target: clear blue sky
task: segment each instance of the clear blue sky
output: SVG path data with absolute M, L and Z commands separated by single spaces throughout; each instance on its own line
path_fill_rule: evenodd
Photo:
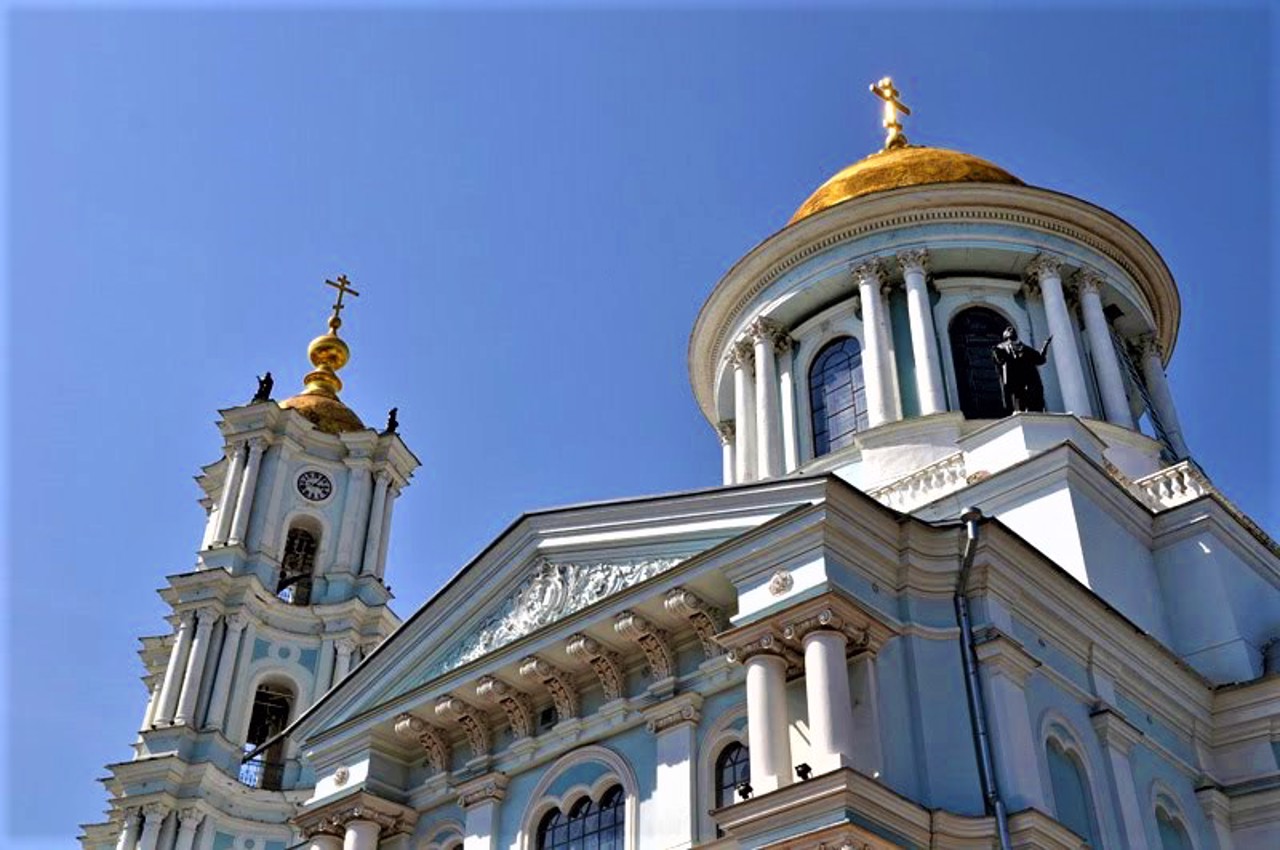
M 907 128 L 912 141 L 959 148 L 993 160 L 1029 182 L 1086 198 L 1127 218 L 1163 253 L 1181 288 L 1184 321 L 1170 376 L 1193 452 L 1223 490 L 1276 534 L 1273 176 L 1274 26 L 1260 6 L 1229 11 L 1060 9 L 1033 13 L 1003 5 L 985 10 L 686 11 L 119 11 L 11 12 L 8 22 L 8 535 L 8 827 L 14 841 L 62 846 L 103 808 L 102 763 L 125 759 L 145 705 L 135 638 L 164 631 L 163 576 L 191 569 L 203 522 L 192 474 L 220 453 L 215 410 L 247 400 L 257 372 L 274 371 L 279 398 L 300 384 L 307 341 L 322 330 L 330 298 L 322 279 L 345 271 L 362 291 L 343 330 L 354 351 L 344 398 L 372 424 L 398 404 L 403 434 L 424 464 L 397 508 L 388 576 L 403 616 L 522 511 L 536 507 L 718 484 L 719 443 L 694 406 L 685 371 L 686 338 L 702 299 L 736 258 L 776 230 L 824 177 L 877 148 L 881 130 L 867 83 L 892 72 L 914 113 Z

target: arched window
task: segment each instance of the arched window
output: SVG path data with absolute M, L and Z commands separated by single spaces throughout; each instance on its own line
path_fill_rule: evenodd
M 819 352 L 810 369 L 809 382 L 813 434 L 814 456 L 820 456 L 852 444 L 854 433 L 867 427 L 867 411 L 860 345 L 855 338 L 845 337 L 830 343 Z
M 537 831 L 537 850 L 580 850 L 588 847 L 594 850 L 624 850 L 625 797 L 621 785 L 614 785 L 605 791 L 598 804 L 585 797 L 573 805 L 567 814 L 559 809 L 552 810 L 543 817 Z
M 291 687 L 282 684 L 264 683 L 256 691 L 244 747 L 246 753 L 251 752 L 275 738 L 271 745 L 251 759 L 242 762 L 239 774 L 240 781 L 248 786 L 272 790 L 280 790 L 283 782 L 285 741 L 276 737 L 288 724 L 296 697 Z
M 295 526 L 289 530 L 281 563 L 280 576 L 277 588 L 278 597 L 294 605 L 310 605 L 313 572 L 318 544 L 317 536 L 307 529 Z
M 999 375 L 991 350 L 1002 341 L 1004 331 L 1011 323 L 994 310 L 982 307 L 971 307 L 960 312 L 951 321 L 949 331 L 954 369 L 961 410 L 968 419 L 1000 418 L 1006 415 Z
M 715 796 L 717 808 L 727 806 L 736 802 L 736 791 L 739 786 L 750 781 L 749 749 L 744 745 L 734 741 L 723 749 L 717 759 L 715 768 L 716 784 Z
M 1156 821 L 1161 844 L 1160 850 L 1195 850 L 1188 834 L 1179 817 L 1172 814 L 1163 806 L 1158 806 L 1156 812 Z
M 1075 754 L 1066 750 L 1056 738 L 1052 738 L 1045 744 L 1056 817 L 1064 825 L 1096 847 L 1102 846 L 1097 835 L 1091 799 L 1084 769 Z

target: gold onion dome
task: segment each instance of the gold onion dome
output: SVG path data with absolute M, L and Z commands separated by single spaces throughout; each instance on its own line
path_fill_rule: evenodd
M 343 309 L 342 298 L 347 293 L 358 295 L 350 286 L 345 276 L 339 276 L 338 283 L 325 281 L 339 290 L 338 302 L 334 306 L 334 314 L 329 320 L 327 333 L 313 339 L 308 347 L 308 356 L 314 368 L 304 378 L 303 392 L 279 403 L 282 408 L 295 410 L 304 416 L 320 431 L 332 434 L 363 430 L 365 426 L 355 413 L 338 399 L 338 394 L 343 385 L 336 372 L 345 366 L 350 358 L 349 346 L 336 334 L 342 323 L 338 313 Z
M 1024 182 L 991 162 L 963 152 L 926 146 L 905 145 L 875 153 L 843 169 L 822 184 L 797 210 L 788 222 L 789 225 L 843 202 L 875 193 L 906 187 L 948 183 L 991 183 L 1023 186 Z

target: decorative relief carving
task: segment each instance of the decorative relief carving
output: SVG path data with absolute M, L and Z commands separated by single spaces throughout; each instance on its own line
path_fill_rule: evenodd
M 1099 292 L 1104 280 L 1103 276 L 1098 272 L 1091 268 L 1086 267 L 1079 270 L 1074 276 L 1074 280 L 1081 294 L 1095 294 Z
M 856 284 L 863 285 L 877 286 L 881 281 L 882 274 L 880 261 L 876 258 L 851 265 L 850 271 Z
M 692 592 L 682 587 L 677 587 L 669 591 L 664 601 L 667 612 L 689 619 L 700 641 L 705 658 L 710 659 L 722 654 L 723 650 L 715 640 L 715 635 L 728 627 L 728 620 L 722 610 L 706 602 Z
M 456 668 L 633 585 L 646 580 L 679 564 L 684 558 L 654 558 L 618 562 L 558 563 L 542 560 L 523 583 L 501 603 L 496 613 L 470 632 L 455 647 L 427 671 L 422 682 Z
M 646 728 L 650 733 L 657 734 L 683 723 L 697 723 L 700 718 L 701 697 L 694 693 L 690 693 L 653 707 L 644 713 L 647 719 Z
M 760 343 L 771 344 L 776 353 L 782 353 L 790 349 L 792 341 L 783 326 L 774 320 L 764 317 L 758 317 L 747 327 L 746 336 L 754 343 Z
M 1053 255 L 1045 253 L 1040 253 L 1035 256 L 1025 268 L 1025 274 L 1037 280 L 1042 280 L 1047 276 L 1060 277 L 1063 263 L 1061 259 Z
M 456 722 L 463 729 L 474 759 L 488 755 L 490 750 L 490 735 L 487 721 L 481 712 L 466 702 L 452 695 L 444 695 L 437 700 L 435 710 L 438 717 Z
M 748 371 L 752 370 L 754 365 L 754 349 L 753 345 L 749 339 L 736 341 L 731 347 L 729 357 L 730 365 L 735 368 L 741 368 Z
M 449 770 L 449 745 L 439 730 L 417 716 L 406 713 L 398 716 L 395 721 L 394 728 L 396 735 L 404 739 L 416 740 L 425 751 L 428 765 L 439 774 Z
M 350 777 L 350 770 L 344 766 L 337 769 L 334 774 L 334 782 L 337 787 L 345 786 Z
M 735 441 L 736 429 L 735 422 L 732 420 L 724 420 L 717 423 L 716 429 L 723 444 L 731 444 Z
M 504 798 L 509 779 L 506 774 L 499 772 L 493 772 L 485 775 L 459 788 L 458 805 L 465 810 L 470 807 L 488 801 L 500 802 Z
M 500 679 L 490 676 L 480 678 L 476 688 L 476 694 L 482 700 L 499 705 L 505 713 L 513 735 L 517 739 L 532 737 L 534 730 L 533 713 L 527 696 Z
M 589 636 L 581 633 L 576 633 L 568 639 L 566 650 L 571 657 L 587 663 L 596 675 L 604 692 L 606 702 L 624 697 L 624 678 L 616 659 L 616 655 Z
M 658 681 L 672 677 L 676 670 L 674 654 L 669 644 L 667 633 L 632 611 L 626 610 L 618 614 L 615 623 L 615 631 L 620 635 L 636 642 L 644 653 L 654 681 Z
M 1157 337 L 1153 334 L 1143 334 L 1135 340 L 1136 346 L 1142 358 L 1158 357 L 1163 364 L 1164 356 L 1164 349 Z
M 896 255 L 900 267 L 905 274 L 913 272 L 924 274 L 927 268 L 928 258 L 928 251 L 922 248 L 903 250 Z
M 857 627 L 846 621 L 829 608 L 818 611 L 812 615 L 787 624 L 783 631 L 783 637 L 789 641 L 802 642 L 805 636 L 814 631 L 823 630 L 841 633 L 847 638 L 847 650 L 854 651 L 866 648 L 869 644 L 870 638 L 869 631 L 865 626 Z
M 729 647 L 728 658 L 731 662 L 744 664 L 752 657 L 758 655 L 774 655 L 785 659 L 789 666 L 799 666 L 800 660 L 795 652 L 788 647 L 773 633 L 767 633 L 750 640 L 737 643 Z
M 790 573 L 786 570 L 780 568 L 773 573 L 768 585 L 768 589 L 771 595 L 776 596 L 780 596 L 790 591 L 794 585 L 794 581 Z
M 579 713 L 579 696 L 571 675 L 565 671 L 535 656 L 528 656 L 521 662 L 520 673 L 522 677 L 541 683 L 551 695 L 556 713 L 561 721 L 576 717 Z

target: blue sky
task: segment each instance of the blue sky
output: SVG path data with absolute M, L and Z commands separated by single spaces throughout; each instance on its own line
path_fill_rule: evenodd
M 684 360 L 692 319 L 717 279 L 739 256 L 781 227 L 804 198 L 834 170 L 877 149 L 881 133 L 868 83 L 891 72 L 913 112 L 906 129 L 913 142 L 959 148 L 993 160 L 1028 182 L 1083 197 L 1128 219 L 1164 254 L 1183 295 L 1183 325 L 1170 376 L 1193 453 L 1224 491 L 1275 535 L 1275 266 L 1272 120 L 1275 24 L 1260 7 L 1027 11 L 1005 4 L 959 9 L 461 11 L 432 9 L 10 12 L 7 22 L 7 463 L 8 659 L 7 828 L 15 843 L 63 845 L 102 809 L 101 764 L 125 759 L 145 705 L 135 638 L 164 631 L 163 575 L 190 570 L 203 525 L 192 474 L 219 455 L 216 410 L 248 400 L 257 372 L 274 371 L 278 398 L 300 385 L 308 339 L 322 331 L 330 298 L 322 280 L 345 271 L 363 294 L 344 316 L 353 354 L 343 398 L 373 425 L 398 404 L 403 434 L 424 464 L 397 507 L 388 578 L 403 616 L 525 509 L 718 484 L 719 442 L 694 407 Z

